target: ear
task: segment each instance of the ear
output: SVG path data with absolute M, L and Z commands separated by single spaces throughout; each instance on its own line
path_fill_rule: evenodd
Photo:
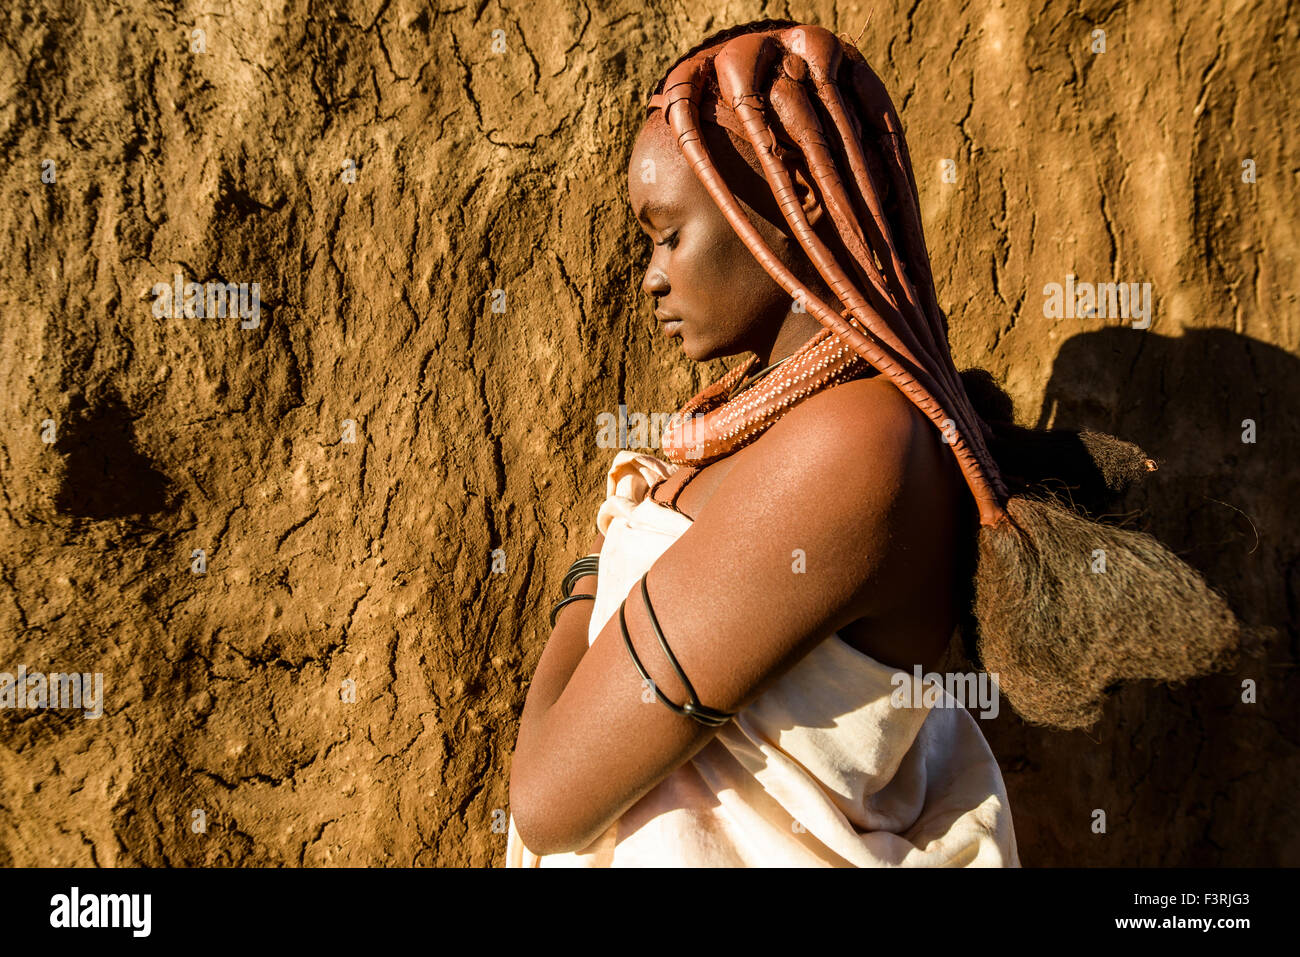
M 825 209 L 818 199 L 815 191 L 800 169 L 795 168 L 793 178 L 797 194 L 800 195 L 802 207 L 810 226 L 815 226 L 822 216 Z

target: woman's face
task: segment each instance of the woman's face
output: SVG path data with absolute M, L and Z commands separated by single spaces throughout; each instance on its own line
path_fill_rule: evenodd
M 630 206 L 654 244 L 642 289 L 653 298 L 657 318 L 667 335 L 681 340 L 684 355 L 701 362 L 749 350 L 767 356 L 783 327 L 801 343 L 821 328 L 810 313 L 792 313 L 793 300 L 758 263 L 688 165 L 660 111 L 655 111 L 641 130 L 634 145 L 628 171 Z M 721 173 L 772 250 L 786 263 L 794 241 L 772 225 L 771 217 L 781 217 L 767 183 L 740 158 L 723 133 L 710 126 L 703 127 L 705 142 Z M 790 330 L 787 320 L 796 317 L 800 330 Z M 793 270 L 805 281 L 809 268 Z

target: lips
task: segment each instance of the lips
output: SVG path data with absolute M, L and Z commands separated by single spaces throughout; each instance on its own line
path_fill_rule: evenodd
M 665 336 L 670 338 L 678 334 L 682 321 L 680 318 L 666 313 L 656 312 L 655 316 L 658 322 L 662 323 Z

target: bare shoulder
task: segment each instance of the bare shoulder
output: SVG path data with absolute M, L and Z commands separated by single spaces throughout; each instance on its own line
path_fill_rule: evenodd
M 935 467 L 939 433 L 925 415 L 883 375 L 842 383 L 799 402 L 770 428 L 755 446 L 756 457 L 767 459 L 795 459 L 805 466 L 794 473 L 805 480 L 835 481 L 825 504 L 848 511 L 860 509 L 864 495 L 880 506 L 882 498 L 896 498 L 906 487 L 942 479 Z
M 798 424 L 801 430 L 808 430 L 812 420 L 824 420 L 828 425 L 849 430 L 868 429 L 881 439 L 892 438 L 896 440 L 910 439 L 918 426 L 926 426 L 928 422 L 923 413 L 884 375 L 842 383 L 809 397 L 795 406 L 789 414 L 791 424 Z
M 856 378 L 811 395 L 790 410 L 790 415 L 809 415 L 809 411 L 818 410 L 818 416 L 869 416 L 873 419 L 912 419 L 915 411 L 919 420 L 924 420 L 924 414 L 882 374 L 865 378 Z
M 791 524 L 848 570 L 849 578 L 834 593 L 844 602 L 846 621 L 915 607 L 918 596 L 933 591 L 935 579 L 945 575 L 959 527 L 964 490 L 956 459 L 933 422 L 884 376 L 843 383 L 798 403 L 755 442 L 747 479 L 765 471 L 772 476 L 765 489 L 766 502 L 754 502 L 755 509 L 785 512 Z

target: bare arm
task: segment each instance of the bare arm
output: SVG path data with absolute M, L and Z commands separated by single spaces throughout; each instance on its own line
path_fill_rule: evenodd
M 530 712 L 545 711 L 558 698 L 588 647 L 587 638 L 593 601 L 579 601 L 564 606 L 557 615 L 556 623 L 534 674 L 521 718 L 520 741 L 524 739 L 525 730 L 531 726 L 529 719 Z M 588 575 L 578 579 L 574 584 L 572 594 L 595 594 L 598 576 Z M 604 534 L 599 534 L 586 554 L 599 553 L 604 541 Z
M 893 386 L 852 383 L 801 402 L 762 437 L 766 454 L 735 465 L 696 521 L 656 562 L 645 580 L 661 627 L 703 704 L 729 712 L 742 709 L 833 631 L 856 619 L 876 614 L 899 588 L 906 561 L 895 561 L 922 511 L 933 507 L 934 481 L 926 479 L 917 451 L 931 426 Z M 537 854 L 582 850 L 664 778 L 704 747 L 718 731 L 672 712 L 643 690 L 615 614 L 571 671 L 557 697 L 525 714 L 512 769 L 512 807 L 521 838 Z M 654 636 L 636 585 L 625 604 L 628 629 L 639 658 L 660 689 L 679 705 L 687 698 Z M 807 574 L 792 573 L 795 549 L 806 555 Z
M 546 712 L 559 697 L 588 649 L 587 637 L 594 601 L 585 600 L 570 603 L 561 609 L 533 676 L 526 699 L 516 745 L 516 753 L 530 745 L 530 734 L 541 724 L 537 716 Z M 596 594 L 597 576 L 589 575 L 578 579 L 574 584 L 572 594 Z M 599 533 L 586 554 L 601 552 L 605 536 Z M 517 762 L 512 762 L 510 789 L 512 808 L 514 803 Z

